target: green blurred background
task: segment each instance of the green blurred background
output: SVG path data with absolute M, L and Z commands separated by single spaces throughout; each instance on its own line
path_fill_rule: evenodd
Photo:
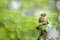
M 60 14 L 59 15 L 60 11 L 59 11 L 59 8 L 57 8 L 58 5 L 56 4 L 59 1 L 60 2 L 59 0 L 0 0 L 0 40 L 36 40 L 38 35 L 39 35 L 39 32 L 36 30 L 36 27 L 38 25 L 38 21 L 37 20 L 38 20 L 38 18 L 40 16 L 41 13 L 45 12 L 47 14 L 47 17 L 49 21 L 52 23 L 52 25 L 54 25 L 55 28 L 56 28 L 56 30 L 58 30 L 59 33 L 60 33 Z M 54 39 L 50 39 L 50 40 L 54 40 Z M 58 39 L 59 40 L 59 38 Z M 56 5 L 57 5 L 57 6 Z M 60 35 L 60 34 L 59 35 Z M 49 39 L 48 40 L 49 40 Z

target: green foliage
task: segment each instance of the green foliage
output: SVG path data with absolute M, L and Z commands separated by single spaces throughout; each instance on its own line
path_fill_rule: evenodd
M 34 17 L 27 17 L 27 16 L 24 16 L 22 15 L 21 11 L 23 11 L 25 8 L 31 8 L 31 7 L 34 7 L 34 8 L 44 8 L 46 5 L 49 5 L 49 1 L 48 0 L 36 0 L 36 1 L 35 0 L 29 0 L 29 1 L 28 0 L 21 0 L 22 3 L 20 10 L 16 12 L 14 10 L 11 10 L 9 9 L 9 6 L 8 6 L 10 2 L 10 0 L 6 0 L 4 1 L 4 0 L 0 0 L 0 40 L 20 40 L 21 39 L 21 40 L 36 40 L 37 37 L 39 33 L 38 33 L 38 31 L 36 30 L 36 27 L 38 25 L 37 19 L 38 17 L 36 17 L 34 16 Z M 51 13 L 52 14 L 47 16 L 47 18 L 49 19 L 49 21 L 51 21 L 52 24 L 55 25 L 57 29 L 60 29 L 60 25 L 58 26 L 58 13 L 56 13 L 55 11 Z M 48 10 L 51 12 L 51 10 L 52 8 L 49 8 Z M 47 9 L 46 9 L 47 10 Z M 54 10 L 54 9 L 53 9 Z
M 37 36 L 37 34 L 38 33 L 37 30 L 35 28 L 37 26 L 38 23 L 37 22 L 36 20 L 34 20 L 35 18 L 29 18 L 29 17 L 25 17 L 20 14 L 20 13 L 14 13 L 14 12 L 8 10 L 3 10 L 3 11 L 1 11 L 2 14 L 0 15 L 0 30 L 1 32 L 0 33 L 2 34 L 0 35 L 0 40 L 3 40 L 6 39 L 6 40 L 11 40 L 12 39 L 12 40 L 15 40 L 15 39 L 20 39 L 21 36 L 21 40 L 30 40 L 30 39 L 32 40 L 35 39 L 36 36 Z M 4 37 L 6 37 L 5 39 Z M 27 34 L 29 34 L 27 35 Z M 4 12 L 3 11 L 4 11 Z M 36 33 L 35 32 L 36 32 Z M 3 35 L 4 34 L 4 35 Z M 3 38 L 3 39 L 2 39 Z M 32 38 L 32 39 L 31 38 Z

